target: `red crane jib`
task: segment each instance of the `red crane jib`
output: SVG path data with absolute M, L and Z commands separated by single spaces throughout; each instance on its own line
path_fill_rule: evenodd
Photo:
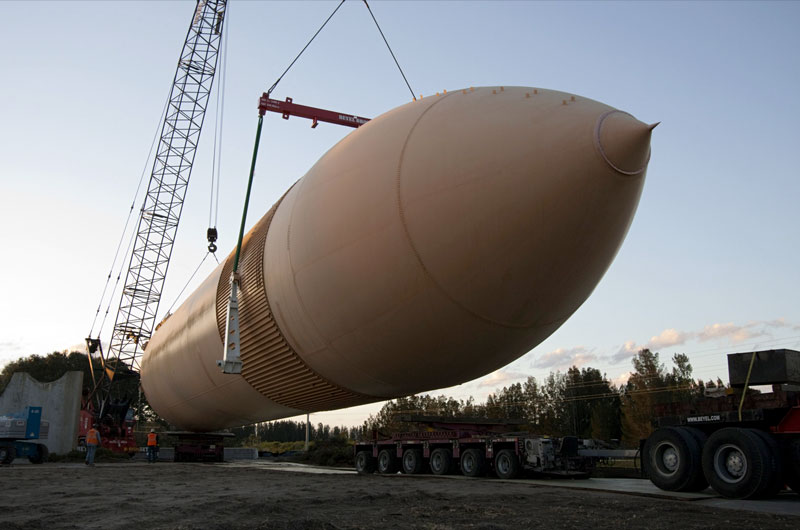
M 353 115 L 306 106 L 295 104 L 292 102 L 292 98 L 288 97 L 283 101 L 271 99 L 265 92 L 259 100 L 259 114 L 262 116 L 268 111 L 282 114 L 283 119 L 289 119 L 290 116 L 296 116 L 313 120 L 312 128 L 315 128 L 319 122 L 325 122 L 357 128 L 371 120 L 370 119 Z

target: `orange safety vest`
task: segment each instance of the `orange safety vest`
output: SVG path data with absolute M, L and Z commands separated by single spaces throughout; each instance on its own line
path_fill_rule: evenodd
M 99 433 L 96 429 L 92 428 L 87 432 L 86 437 L 86 443 L 92 445 L 99 445 Z
M 157 444 L 157 434 L 155 433 L 148 433 L 147 438 L 147 445 L 150 446 L 156 446 Z

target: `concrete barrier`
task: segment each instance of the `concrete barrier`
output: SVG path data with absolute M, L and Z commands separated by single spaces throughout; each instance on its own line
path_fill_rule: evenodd
M 225 461 L 240 460 L 258 460 L 258 452 L 257 448 L 249 447 L 224 447 L 224 457 Z M 160 447 L 158 457 L 159 461 L 174 461 L 174 448 L 170 447 Z M 137 455 L 137 459 L 143 459 L 147 448 L 143 447 L 140 450 L 140 455 Z
M 258 452 L 257 448 L 251 447 L 225 447 L 224 452 L 224 456 L 225 460 L 255 460 L 259 458 Z
M 41 383 L 26 373 L 16 372 L 6 388 L 0 396 L 0 414 L 17 414 L 30 406 L 42 406 L 42 420 L 50 422 L 48 438 L 41 441 L 51 453 L 64 454 L 75 448 L 77 442 L 83 374 L 79 371 L 70 371 L 56 381 L 48 383 Z

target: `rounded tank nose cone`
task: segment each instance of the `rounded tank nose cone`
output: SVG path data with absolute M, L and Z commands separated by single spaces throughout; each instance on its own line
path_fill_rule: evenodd
M 631 176 L 642 175 L 646 169 L 650 156 L 650 145 L 651 131 L 659 124 L 649 125 L 641 122 L 628 113 L 616 109 L 603 114 L 598 118 L 595 129 L 595 144 L 600 154 L 610 167 L 621 174 Z

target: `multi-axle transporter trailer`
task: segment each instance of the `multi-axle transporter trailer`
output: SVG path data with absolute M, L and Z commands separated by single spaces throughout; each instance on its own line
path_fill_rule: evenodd
M 187 431 L 168 431 L 163 433 L 175 439 L 174 450 L 174 462 L 224 462 L 224 439 L 234 437 L 234 433 L 222 432 L 217 432 L 199 433 Z
M 27 457 L 31 463 L 38 464 L 47 460 L 48 450 L 46 446 L 29 440 L 47 439 L 49 431 L 49 422 L 41 420 L 42 407 L 28 407 L 24 413 L 7 416 L 0 416 L 0 464 L 11 464 L 16 457 Z
M 732 354 L 728 354 L 728 369 L 732 391 L 723 396 L 700 399 L 691 403 L 675 403 L 657 406 L 656 430 L 642 444 L 643 471 L 657 487 L 670 491 L 701 491 L 710 485 L 720 495 L 731 498 L 753 498 L 773 496 L 786 485 L 800 494 L 800 352 L 782 349 Z M 750 385 L 772 385 L 772 392 L 762 393 L 748 391 Z
M 500 478 L 514 478 L 525 470 L 541 474 L 578 478 L 587 478 L 594 460 L 578 455 L 578 439 L 574 437 L 554 438 L 538 436 L 529 433 L 507 432 L 512 423 L 502 423 L 494 420 L 412 417 L 405 420 L 428 425 L 430 429 L 396 434 L 380 439 L 375 433 L 373 440 L 357 442 L 354 447 L 356 470 L 362 474 L 370 474 L 376 471 L 382 474 L 393 474 L 400 471 L 406 474 L 416 474 L 428 472 L 438 475 L 457 473 L 470 477 L 481 477 L 491 470 Z

